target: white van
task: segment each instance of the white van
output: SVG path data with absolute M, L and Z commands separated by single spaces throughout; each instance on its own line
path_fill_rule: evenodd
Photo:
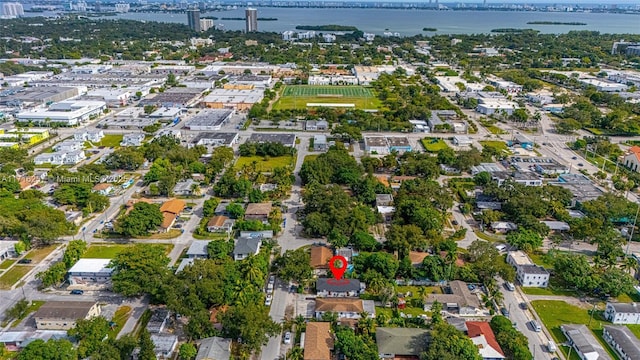
M 537 321 L 535 320 L 531 320 L 530 325 L 531 323 L 531 327 L 535 332 L 539 332 L 541 331 L 541 327 Z
M 557 348 L 555 343 L 553 342 L 555 341 L 549 341 L 547 345 L 547 348 L 550 353 L 553 353 L 557 351 Z
M 510 291 L 515 291 L 515 287 L 513 283 L 509 282 L 505 282 L 505 287 Z
M 500 252 L 502 252 L 506 250 L 507 246 L 503 244 L 498 244 L 500 245 L 496 245 L 495 248 Z

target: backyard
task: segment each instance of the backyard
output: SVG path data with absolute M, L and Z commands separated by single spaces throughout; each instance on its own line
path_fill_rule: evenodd
M 132 308 L 128 306 L 120 306 L 116 311 L 111 321 L 113 323 L 108 333 L 108 337 L 111 339 L 115 339 L 122 328 L 130 316 Z

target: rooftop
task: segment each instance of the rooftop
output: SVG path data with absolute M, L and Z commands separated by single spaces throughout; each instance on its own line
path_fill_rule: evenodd
M 640 313 L 640 308 L 639 303 L 620 303 L 608 302 L 607 305 L 613 307 L 616 312 L 625 313 Z
M 312 246 L 311 248 L 310 263 L 311 267 L 316 268 L 328 268 L 328 264 L 329 260 L 334 256 L 333 251 L 329 248 L 325 246 Z
M 187 255 L 198 256 L 207 256 L 208 254 L 207 247 L 210 241 L 208 240 L 194 240 L 190 246 L 187 251 Z
M 322 278 L 318 278 L 316 282 L 316 288 L 318 292 L 324 291 L 333 292 L 344 292 L 359 291 L 361 288 L 361 284 L 359 280 L 355 279 L 343 279 L 339 281 L 335 279 Z
M 415 328 L 394 328 L 378 327 L 376 330 L 376 342 L 378 346 L 378 352 L 381 354 L 389 354 L 407 356 L 419 356 L 421 352 L 425 351 L 428 345 L 430 337 L 428 330 Z
M 630 359 L 640 359 L 640 341 L 631 331 L 628 327 L 624 326 L 617 326 L 605 325 L 604 330 L 610 335 L 613 340 Z
M 563 332 L 567 337 L 570 343 L 572 343 L 575 349 L 591 360 L 612 360 L 612 359 L 605 350 L 586 325 L 565 324 L 560 326 Z
M 228 109 L 203 109 L 196 115 L 190 119 L 186 122 L 186 126 L 190 127 L 199 126 L 219 126 L 225 121 L 232 115 L 233 111 Z
M 363 301 L 359 299 L 345 298 L 316 298 L 316 306 L 315 310 L 318 312 L 349 312 L 360 313 L 364 311 Z
M 272 209 L 272 206 L 271 202 L 266 202 L 262 203 L 252 203 L 248 204 L 245 213 L 245 215 L 256 216 L 269 215 Z
M 168 212 L 174 214 L 178 214 L 183 211 L 187 203 L 183 200 L 177 199 L 172 199 L 165 202 L 161 205 L 160 210 L 162 212 Z
M 466 324 L 468 331 L 468 336 L 471 338 L 477 337 L 483 335 L 485 340 L 488 345 L 501 355 L 504 356 L 504 353 L 501 348 L 497 341 L 493 332 L 488 322 L 472 321 L 468 321 Z M 483 353 L 483 349 L 481 349 L 481 354 Z
M 331 334 L 331 324 L 328 322 L 309 322 L 306 326 L 304 349 L 304 354 L 303 356 L 304 360 L 331 360 L 331 349 L 333 349 L 333 338 Z
M 92 301 L 48 301 L 39 308 L 34 315 L 34 318 L 57 319 L 69 319 L 74 320 L 86 318 L 89 313 L 96 303 Z
M 548 271 L 542 267 L 537 265 L 524 265 L 520 266 L 521 271 L 527 274 L 550 275 Z
M 513 263 L 516 265 L 520 266 L 527 265 L 534 265 L 534 264 L 525 252 L 524 252 L 520 250 L 516 251 L 512 251 L 508 252 L 508 258 L 511 258 Z
M 110 264 L 111 259 L 79 259 L 67 272 L 71 274 L 82 273 L 98 273 L 111 274 L 114 269 L 106 267 Z
M 294 147 L 296 139 L 296 134 L 278 133 L 253 133 L 247 141 L 248 142 L 260 143 L 269 142 L 275 142 L 280 143 L 284 145 Z
M 200 344 L 197 355 L 195 359 L 198 360 L 205 360 L 209 359 L 222 360 L 227 360 L 230 358 L 231 346 L 231 339 L 227 339 L 218 337 L 209 337 L 211 338 L 200 339 Z

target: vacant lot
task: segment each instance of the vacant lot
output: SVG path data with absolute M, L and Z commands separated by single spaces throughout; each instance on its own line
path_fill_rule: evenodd
M 49 254 L 55 250 L 58 246 L 58 245 L 53 244 L 55 245 L 48 245 L 46 246 L 33 249 L 30 251 L 25 255 L 25 259 L 31 259 L 33 263 L 37 263 L 41 261 L 46 258 Z
M 430 152 L 435 153 L 445 149 L 449 147 L 444 140 L 436 138 L 426 138 L 421 140 L 421 142 L 427 152 Z
M 252 156 L 246 157 L 242 156 L 236 161 L 235 168 L 238 170 L 242 169 L 245 166 L 252 166 L 255 161 L 256 170 L 264 172 L 270 172 L 275 168 L 280 167 L 295 166 L 295 156 L 264 157 L 260 156 Z
M 131 307 L 127 306 L 120 306 L 116 311 L 111 322 L 113 323 L 108 333 L 108 338 L 115 339 L 122 328 L 128 319 L 131 313 Z
M 3 263 L 0 263 L 0 269 L 7 269 L 13 264 L 17 261 L 16 260 L 8 259 L 5 260 L 1 262 Z
M 381 105 L 379 101 L 369 89 L 359 86 L 327 86 L 305 85 L 290 85 L 285 87 L 280 98 L 274 105 L 274 109 L 292 109 L 296 108 L 301 109 L 307 108 L 307 103 L 338 104 L 354 104 L 355 108 L 362 109 L 376 109 Z
M 119 253 L 132 245 L 130 244 L 91 244 L 87 249 L 81 258 L 93 258 L 112 259 Z M 153 246 L 165 247 L 167 255 L 170 252 L 174 245 L 168 244 L 156 244 Z
M 0 276 L 0 289 L 9 289 L 31 270 L 33 268 L 30 266 L 25 266 L 17 265 L 6 271 Z
M 566 342 L 566 338 L 559 327 L 564 324 L 582 324 L 587 325 L 602 344 L 602 345 L 611 355 L 613 359 L 619 359 L 602 339 L 602 326 L 610 323 L 602 318 L 601 313 L 596 310 L 596 312 L 590 322 L 590 310 L 572 305 L 563 301 L 549 300 L 536 300 L 531 302 L 532 305 L 540 317 L 544 324 L 551 333 L 557 343 L 560 344 Z M 560 347 L 566 356 L 568 348 L 561 346 Z M 572 352 L 571 360 L 580 358 L 572 355 L 576 352 Z
M 496 152 L 501 153 L 510 153 L 510 152 L 505 142 L 501 141 L 479 141 L 480 144 L 484 147 L 492 148 L 496 150 Z

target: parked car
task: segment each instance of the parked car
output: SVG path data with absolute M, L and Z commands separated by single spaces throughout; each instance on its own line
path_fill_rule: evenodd
M 83 295 L 84 293 L 84 291 L 83 290 L 75 289 L 70 292 L 70 294 L 75 295 Z
M 527 304 L 524 302 L 523 302 L 519 303 L 519 305 L 520 309 L 525 310 L 529 309 L 528 308 Z
M 507 308 L 503 307 L 500 310 L 503 316 L 509 317 L 510 314 Z
M 541 327 L 537 321 L 535 320 L 531 320 L 530 323 L 531 328 L 536 332 L 540 332 L 541 331 Z
M 291 343 L 291 339 L 292 337 L 291 332 L 286 332 L 284 336 L 284 342 L 285 344 L 289 344 Z
M 515 287 L 513 283 L 509 282 L 505 282 L 504 285 L 507 290 L 511 291 L 515 291 Z
M 573 160 L 577 160 L 577 156 L 573 156 L 572 159 Z
M 22 259 L 17 262 L 20 264 L 28 264 L 32 263 L 32 259 Z
M 577 164 L 579 167 L 583 167 L 585 165 L 583 163 L 579 163 Z

